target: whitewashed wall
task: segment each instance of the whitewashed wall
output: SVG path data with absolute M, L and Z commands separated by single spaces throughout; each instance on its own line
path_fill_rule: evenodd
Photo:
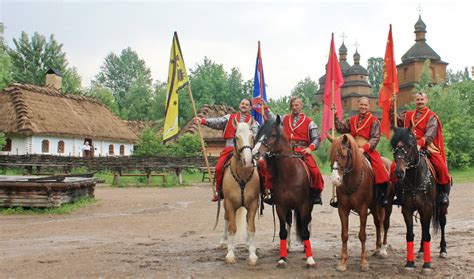
M 7 155 L 40 154 L 44 154 L 64 156 L 74 156 L 78 157 L 82 156 L 82 147 L 84 142 L 83 138 L 66 137 L 38 136 L 26 137 L 10 136 L 6 136 L 12 140 L 12 148 L 10 152 L 0 151 L 0 155 Z M 93 140 L 94 156 L 109 156 L 109 145 L 114 144 L 114 156 L 120 156 L 120 146 L 124 144 L 124 155 L 127 156 L 133 154 L 133 144 L 98 140 Z M 49 150 L 45 153 L 42 152 L 42 143 L 45 139 L 49 141 Z M 60 140 L 64 141 L 64 153 L 58 153 L 58 144 Z

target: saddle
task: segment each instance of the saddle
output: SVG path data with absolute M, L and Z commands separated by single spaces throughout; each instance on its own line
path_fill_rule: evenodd
M 433 165 L 429 159 L 428 156 L 424 155 L 426 156 L 421 156 L 425 161 L 427 165 L 430 172 L 435 180 L 435 181 L 439 181 L 437 179 L 437 174 L 435 169 Z

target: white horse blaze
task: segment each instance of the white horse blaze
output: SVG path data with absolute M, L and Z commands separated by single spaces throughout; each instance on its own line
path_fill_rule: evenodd
M 337 187 L 341 185 L 342 183 L 342 179 L 340 175 L 339 176 L 338 167 L 338 163 L 336 162 L 335 161 L 332 167 L 331 180 L 331 181 L 333 185 Z
M 244 122 L 242 122 L 238 124 L 236 132 L 236 137 L 239 137 L 242 141 L 242 146 L 250 146 L 250 140 L 252 136 L 252 132 L 251 132 L 249 124 Z M 244 166 L 247 167 L 252 167 L 252 161 L 253 159 L 251 150 L 247 148 L 246 148 L 242 150 L 242 154 L 241 155 L 243 159 Z

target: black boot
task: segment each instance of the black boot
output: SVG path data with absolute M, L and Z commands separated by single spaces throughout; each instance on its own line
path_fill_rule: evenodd
M 376 189 L 376 198 L 379 204 L 384 207 L 388 205 L 387 196 L 387 183 L 383 183 L 381 184 L 377 184 L 375 185 Z
M 330 206 L 335 207 L 333 208 L 338 208 L 338 202 L 335 197 L 331 199 L 330 202 Z
M 321 192 L 321 191 L 313 189 L 312 187 L 310 191 L 311 193 L 311 199 L 313 204 L 317 204 L 322 205 Z
M 442 206 L 446 206 L 449 205 L 449 200 L 450 186 L 451 188 L 450 184 L 440 185 L 438 183 L 439 200 L 440 202 L 438 203 Z
M 274 205 L 274 203 L 271 191 L 270 190 L 266 190 L 263 196 L 263 201 L 268 204 L 270 205 Z

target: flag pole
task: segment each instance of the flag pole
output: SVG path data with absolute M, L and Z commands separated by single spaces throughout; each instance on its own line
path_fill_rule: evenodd
M 332 92 L 331 108 L 332 114 L 331 113 L 332 121 L 332 137 L 334 140 L 335 134 L 335 109 L 336 111 L 335 104 L 335 100 L 334 83 L 334 79 L 331 80 Z M 332 185 L 332 199 L 330 200 L 335 200 L 336 196 L 336 186 L 334 185 Z
M 397 128 L 397 109 L 396 96 L 395 87 L 395 83 L 393 83 L 393 88 L 392 86 L 393 90 L 392 97 L 394 109 L 394 127 Z
M 201 128 L 199 123 L 198 126 L 197 124 L 198 132 L 201 144 L 205 162 L 208 174 L 211 184 L 211 190 L 213 195 L 215 194 L 216 190 L 213 181 L 212 177 L 206 149 L 204 140 L 203 139 Z M 188 88 L 188 92 L 191 102 L 195 118 L 196 117 L 198 117 L 196 108 L 191 89 L 191 85 L 189 81 Z

